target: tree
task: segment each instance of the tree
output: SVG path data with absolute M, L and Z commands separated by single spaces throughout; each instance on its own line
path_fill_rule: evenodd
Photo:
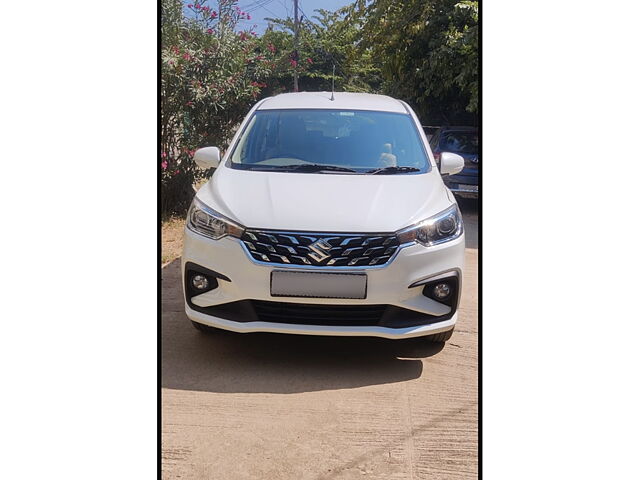
M 373 56 L 379 63 L 384 81 L 382 88 L 386 93 L 406 100 L 414 106 L 422 119 L 431 122 L 476 122 L 478 99 L 478 2 L 467 0 L 409 0 L 402 2 L 390 0 L 375 0 L 367 5 L 367 0 L 358 0 L 349 9 L 351 17 L 364 20 L 361 42 L 362 51 L 373 51 Z
M 319 9 L 312 19 L 305 17 L 299 22 L 299 38 L 298 59 L 295 58 L 293 41 L 294 23 L 293 18 L 281 19 L 268 18 L 273 25 L 263 35 L 262 40 L 267 47 L 275 49 L 278 53 L 276 67 L 273 79 L 270 83 L 272 92 L 292 90 L 294 69 L 298 71 L 300 91 L 331 91 L 334 64 L 335 66 L 335 89 L 342 91 L 367 92 L 376 91 L 381 85 L 380 71 L 374 66 L 371 53 L 358 48 L 359 30 L 361 26 L 361 19 L 347 18 L 348 9 L 341 9 L 335 12 Z M 277 31 L 274 26 L 283 29 Z

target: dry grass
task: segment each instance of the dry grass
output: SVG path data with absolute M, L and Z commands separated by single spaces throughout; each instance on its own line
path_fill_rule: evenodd
M 182 253 L 183 241 L 183 232 L 185 219 L 180 217 L 173 217 L 166 220 L 162 221 L 161 236 L 161 245 L 162 253 L 161 257 L 163 266 L 180 257 Z
M 180 257 L 182 253 L 183 243 L 183 232 L 185 221 L 184 216 L 162 219 L 161 238 L 161 247 L 162 253 L 161 258 L 163 266 Z M 197 181 L 193 186 L 195 191 L 199 190 L 210 178 L 205 178 Z

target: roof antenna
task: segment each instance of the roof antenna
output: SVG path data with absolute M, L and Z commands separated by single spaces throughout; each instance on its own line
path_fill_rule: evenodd
M 335 73 L 335 63 L 333 63 L 332 84 L 332 89 L 330 101 L 334 101 L 334 91 Z

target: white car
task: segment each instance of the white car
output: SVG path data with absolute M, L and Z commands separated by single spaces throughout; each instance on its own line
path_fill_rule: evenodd
M 315 92 L 283 94 L 260 101 L 248 113 L 222 159 L 218 147 L 199 148 L 193 159 L 202 168 L 218 167 L 210 180 L 197 192 L 186 221 L 182 267 L 186 315 L 200 331 L 213 327 L 238 332 L 273 332 L 298 334 L 383 337 L 393 339 L 426 336 L 433 341 L 448 341 L 456 322 L 460 297 L 465 244 L 461 214 L 452 193 L 445 187 L 417 116 L 406 103 L 383 95 Z M 442 174 L 456 174 L 465 163 L 458 154 L 442 153 L 440 166 Z

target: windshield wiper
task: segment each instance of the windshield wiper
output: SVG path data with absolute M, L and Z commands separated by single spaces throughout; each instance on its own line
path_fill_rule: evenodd
M 408 172 L 417 172 L 421 170 L 418 168 L 407 166 L 388 166 L 386 167 L 370 170 L 365 173 L 370 174 L 392 174 Z
M 294 172 L 312 172 L 329 171 L 344 172 L 357 173 L 357 171 L 350 168 L 332 165 L 314 164 L 294 164 L 292 165 L 274 166 L 274 169 L 281 170 L 286 170 Z

